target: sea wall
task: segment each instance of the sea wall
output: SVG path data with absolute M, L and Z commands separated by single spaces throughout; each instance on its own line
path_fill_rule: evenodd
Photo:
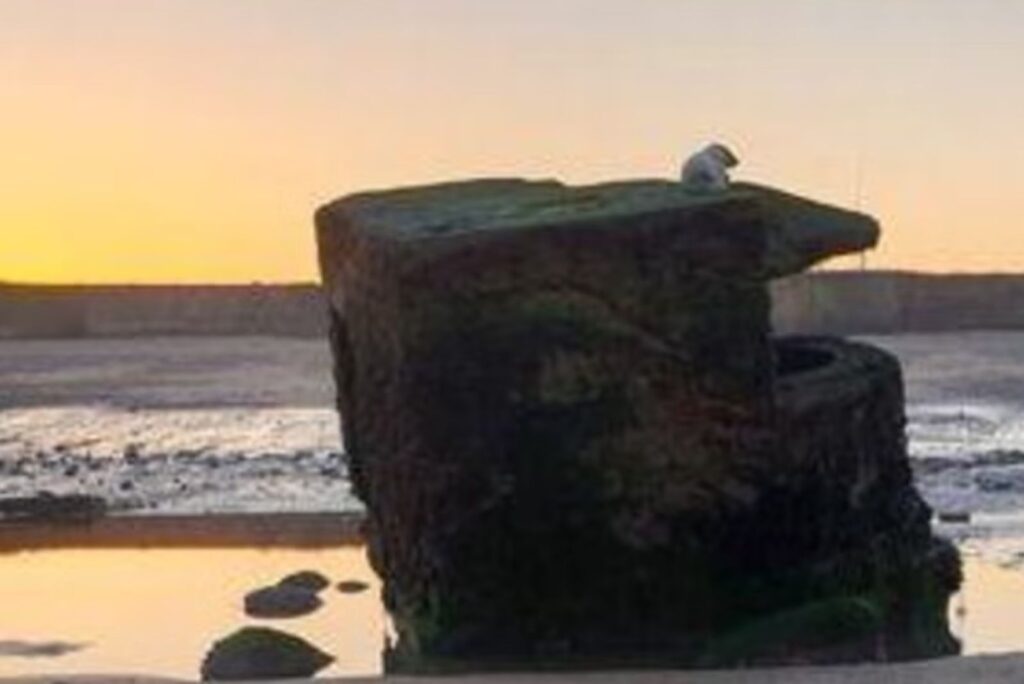
M 145 286 L 33 286 L 0 284 L 0 339 L 51 337 L 75 338 L 84 337 L 165 335 L 261 335 L 319 337 L 326 334 L 325 308 L 321 294 L 314 285 Z
M 924 274 L 905 272 L 869 272 L 823 271 L 790 277 L 773 284 L 773 324 L 779 333 L 853 334 L 951 331 L 981 329 L 1024 329 L 1024 275 L 958 274 Z
M 327 327 L 321 293 L 314 284 L 203 286 L 33 286 L 0 284 L 0 338 L 178 335 L 270 335 L 323 337 Z M 976 329 L 1024 329 L 1024 275 L 944 274 L 939 275 L 888 271 L 818 271 L 780 280 L 772 284 L 773 324 L 778 333 L 853 334 L 954 331 Z

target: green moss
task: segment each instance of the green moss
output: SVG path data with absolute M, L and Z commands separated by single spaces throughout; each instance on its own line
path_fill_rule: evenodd
M 457 626 L 458 622 L 456 612 L 450 609 L 436 587 L 431 587 L 414 601 L 413 605 L 400 609 L 400 622 L 397 626 L 400 632 L 405 638 L 403 644 L 407 656 L 419 656 L 426 653 L 433 653 L 442 650 L 443 641 Z
M 695 663 L 701 667 L 723 667 L 785 661 L 788 656 L 796 656 L 805 660 L 811 659 L 815 652 L 848 648 L 861 652 L 872 648 L 884 625 L 882 609 L 870 598 L 862 596 L 850 596 L 831 599 L 801 606 L 752 621 L 713 640 Z
M 376 232 L 400 239 L 412 239 L 457 233 L 515 229 L 528 229 L 558 224 L 615 220 L 671 209 L 682 210 L 737 201 L 752 202 L 757 195 L 746 190 L 710 195 L 690 194 L 679 183 L 653 180 L 628 181 L 581 187 L 570 187 L 554 181 L 527 181 L 516 179 L 488 179 L 358 194 L 340 200 L 336 205 Z

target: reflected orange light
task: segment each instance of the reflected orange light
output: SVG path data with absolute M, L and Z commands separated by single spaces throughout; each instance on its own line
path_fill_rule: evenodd
M 196 680 L 201 660 L 212 643 L 246 625 L 260 623 L 298 635 L 336 658 L 336 662 L 321 674 L 331 676 L 380 674 L 385 618 L 379 597 L 379 582 L 367 565 L 361 546 L 323 550 L 249 549 L 64 549 L 5 554 L 0 558 L 0 601 L 4 606 L 4 640 L 27 642 L 64 642 L 85 645 L 82 649 L 57 657 L 20 658 L 0 655 L 0 673 L 7 676 L 86 673 L 95 674 L 138 673 Z M 241 602 L 246 593 L 300 570 L 317 570 L 334 581 L 357 579 L 370 583 L 370 589 L 359 594 L 343 594 L 332 587 L 321 593 L 325 604 L 311 615 L 282 621 L 251 620 L 244 615 Z

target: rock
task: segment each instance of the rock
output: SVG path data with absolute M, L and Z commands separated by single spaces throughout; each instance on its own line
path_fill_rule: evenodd
M 15 640 L 0 640 L 0 657 L 41 658 L 45 657 L 49 658 L 58 657 L 87 648 L 89 644 L 59 641 L 31 642 Z
M 969 524 L 971 521 L 971 513 L 968 511 L 939 511 L 937 515 L 939 522 L 950 524 Z
M 0 500 L 0 520 L 35 520 L 51 522 L 88 522 L 107 514 L 107 502 L 100 497 L 88 495 L 56 495 L 50 492 L 43 491 L 34 496 L 4 498 Z
M 978 454 L 972 459 L 972 465 L 977 466 L 1010 466 L 1024 464 L 1024 452 L 1017 450 L 995 450 L 995 451 Z
M 345 580 L 338 583 L 336 587 L 339 592 L 347 594 L 352 594 L 364 592 L 369 588 L 369 584 L 359 580 Z
M 1024 484 L 1024 475 L 1011 471 L 1003 471 L 994 470 L 990 471 L 981 471 L 974 474 L 974 481 L 979 490 L 983 492 L 1004 492 L 1011 491 Z
M 692 196 L 673 183 L 645 181 L 572 188 L 553 182 L 489 180 L 358 195 L 337 201 L 316 213 L 319 259 L 330 310 L 335 381 L 353 490 L 366 505 L 368 549 L 398 636 L 384 659 L 388 672 L 410 672 L 557 657 L 576 664 L 607 659 L 694 663 L 704 649 L 745 625 L 854 595 L 881 607 L 885 652 L 911 658 L 955 652 L 944 612 L 954 572 L 947 555 L 933 553 L 929 510 L 913 487 L 905 448 L 902 376 L 895 357 L 868 345 L 827 338 L 771 338 L 768 282 L 828 257 L 874 246 L 879 232 L 874 219 L 762 187 L 742 184 L 716 195 Z
M 269 628 L 246 627 L 215 643 L 204 659 L 201 666 L 201 676 L 203 681 L 246 679 L 300 678 L 310 677 L 334 661 L 332 657 L 298 637 Z
M 289 618 L 308 614 L 318 609 L 322 604 L 321 599 L 317 596 L 317 592 L 308 588 L 297 586 L 280 584 L 255 590 L 244 596 L 244 612 L 251 617 L 262 618 Z
M 330 585 L 330 581 L 322 574 L 318 572 L 309 570 L 304 570 L 289 575 L 279 581 L 278 585 L 294 587 L 317 593 L 325 589 Z

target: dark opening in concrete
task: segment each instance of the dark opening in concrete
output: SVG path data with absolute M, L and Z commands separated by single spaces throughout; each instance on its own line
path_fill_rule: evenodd
M 774 341 L 776 371 L 779 376 L 795 375 L 826 367 L 836 361 L 836 355 L 830 350 L 816 346 L 806 341 L 790 339 L 783 339 Z

